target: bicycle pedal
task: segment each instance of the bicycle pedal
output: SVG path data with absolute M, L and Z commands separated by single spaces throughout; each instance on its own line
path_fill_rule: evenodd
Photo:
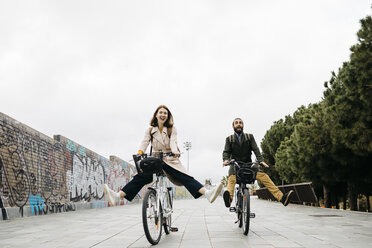
M 236 208 L 234 207 L 230 207 L 229 210 L 231 212 L 236 212 Z
M 255 213 L 250 213 L 250 218 L 255 218 L 255 216 L 256 218 Z
M 169 230 L 172 232 L 178 232 L 178 228 L 176 227 L 169 227 Z

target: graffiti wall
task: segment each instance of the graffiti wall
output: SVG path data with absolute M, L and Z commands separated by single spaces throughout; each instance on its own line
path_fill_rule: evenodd
M 69 202 L 68 191 L 66 184 L 66 172 L 68 168 L 64 154 L 65 150 L 62 144 L 0 113 L 0 187 L 0 199 L 2 208 L 11 207 L 15 207 L 20 208 L 21 213 L 24 206 L 28 205 L 32 208 L 34 212 L 47 211 L 43 206 L 48 205 L 54 206 L 64 204 Z
M 112 188 L 118 189 L 125 185 L 130 179 L 134 171 L 133 165 L 113 156 L 109 160 L 65 137 L 56 134 L 53 139 L 5 115 L 0 112 L 0 204 L 2 220 L 9 218 L 9 211 L 17 209 L 18 214 L 22 217 L 27 210 L 32 215 L 46 214 L 52 212 L 58 212 L 75 210 L 77 203 L 92 203 L 96 206 L 105 206 L 106 202 L 104 198 L 102 185 L 107 181 Z

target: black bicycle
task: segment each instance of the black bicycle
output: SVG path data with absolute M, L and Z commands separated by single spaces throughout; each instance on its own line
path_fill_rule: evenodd
M 153 173 L 155 176 L 155 181 L 147 190 L 142 202 L 142 218 L 144 230 L 147 239 L 153 246 L 159 243 L 162 233 L 162 229 L 164 226 L 164 232 L 169 235 L 170 231 L 175 232 L 179 229 L 175 227 L 171 227 L 172 222 L 173 204 L 173 195 L 171 194 L 172 188 L 167 186 L 165 179 L 166 175 L 162 169 L 163 165 L 162 158 L 166 156 L 173 156 L 173 153 L 153 153 L 151 157 L 146 154 L 138 155 L 133 155 L 133 157 L 136 167 L 138 173 Z
M 260 163 L 256 162 L 250 162 L 246 163 L 232 160 L 228 163 L 234 166 L 236 174 L 236 182 L 239 186 L 236 190 L 236 207 L 230 207 L 230 212 L 236 212 L 238 220 L 234 223 L 239 223 L 239 228 L 243 227 L 243 234 L 247 235 L 249 231 L 250 222 L 250 218 L 255 218 L 255 214 L 251 212 L 250 205 L 250 191 L 246 184 L 253 184 L 256 179 L 256 174 L 259 170 Z

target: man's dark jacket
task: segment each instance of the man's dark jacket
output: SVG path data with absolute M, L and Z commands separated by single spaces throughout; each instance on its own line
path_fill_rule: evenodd
M 234 159 L 237 161 L 248 162 L 252 162 L 251 157 L 252 150 L 254 152 L 256 157 L 259 162 L 263 161 L 263 159 L 260 152 L 258 147 L 252 134 L 247 134 L 243 133 L 241 137 L 241 141 L 240 143 L 236 135 L 236 134 L 231 135 L 226 138 L 225 145 L 223 153 L 223 161 L 228 160 Z M 235 174 L 233 167 L 234 166 L 230 166 L 229 173 L 229 175 Z

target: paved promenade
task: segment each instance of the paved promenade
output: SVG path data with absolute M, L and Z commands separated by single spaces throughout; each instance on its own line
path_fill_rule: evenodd
M 177 248 L 193 248 L 204 247 L 225 248 L 232 247 L 236 248 L 245 247 L 269 248 L 278 247 L 312 247 L 316 248 L 353 247 L 363 248 L 372 247 L 372 214 L 318 208 L 295 205 L 284 207 L 278 203 L 265 201 L 252 197 L 251 208 L 256 212 L 256 218 L 252 220 L 250 233 L 246 237 L 234 222 L 235 214 L 230 212 L 223 206 L 222 198 L 218 198 L 214 204 L 209 204 L 206 199 L 190 200 L 175 200 L 174 224 L 179 228 L 178 232 L 163 236 L 157 247 Z M 151 247 L 144 235 L 141 219 L 141 204 L 134 204 L 119 207 L 85 210 L 18 219 L 0 222 L 0 247 L 18 247 L 27 248 L 36 247 L 40 248 L 45 247 L 89 247 L 102 248 L 125 247 Z

